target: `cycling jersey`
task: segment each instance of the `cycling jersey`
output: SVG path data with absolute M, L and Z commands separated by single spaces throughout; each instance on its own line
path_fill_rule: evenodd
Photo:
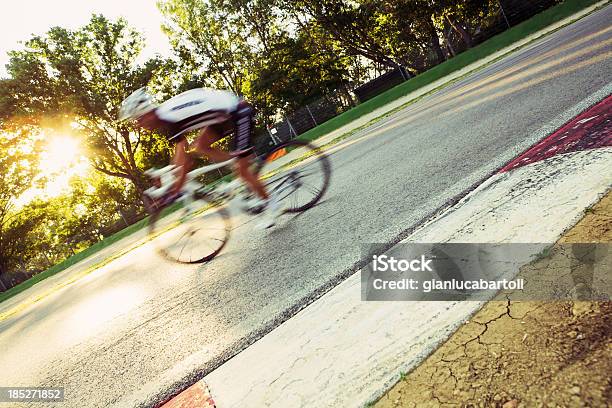
M 233 150 L 242 150 L 250 148 L 250 136 L 253 118 L 253 110 L 251 106 L 229 91 L 217 90 L 205 88 L 197 88 L 182 93 L 164 102 L 154 110 L 160 122 L 160 130 L 172 142 L 177 142 L 183 138 L 185 133 L 205 127 L 211 127 L 223 137 L 235 132 L 234 145 Z

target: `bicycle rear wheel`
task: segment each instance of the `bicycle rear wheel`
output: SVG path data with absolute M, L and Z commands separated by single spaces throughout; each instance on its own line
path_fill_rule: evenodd
M 321 149 L 308 142 L 297 140 L 292 140 L 275 147 L 272 151 L 265 155 L 258 170 L 259 176 L 266 186 L 270 194 L 274 195 L 283 204 L 285 213 L 295 213 L 304 211 L 312 207 L 319 202 L 328 188 L 331 175 L 331 165 L 328 158 Z
M 229 212 L 223 207 L 210 202 L 204 199 L 198 199 L 187 208 L 178 202 L 166 208 L 160 208 L 150 203 L 146 206 L 149 213 L 149 232 L 159 253 L 166 258 L 175 262 L 192 264 L 210 261 L 221 252 L 229 239 L 231 228 Z

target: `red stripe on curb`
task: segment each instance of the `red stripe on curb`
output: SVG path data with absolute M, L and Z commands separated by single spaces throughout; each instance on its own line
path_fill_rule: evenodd
M 502 168 L 499 172 L 505 172 L 561 154 L 566 153 L 603 147 L 612 146 L 612 94 L 600 102 L 574 118 L 558 130 L 538 143 Z
M 161 406 L 161 408 L 215 408 L 216 406 L 207 385 L 201 380 L 200 380 Z

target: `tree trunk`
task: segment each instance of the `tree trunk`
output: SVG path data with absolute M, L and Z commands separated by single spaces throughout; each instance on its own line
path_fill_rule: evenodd
M 134 185 L 138 195 L 140 202 L 145 209 L 146 207 L 144 191 L 146 189 L 144 188 L 139 180 L 132 179 L 132 184 Z
M 470 35 L 460 24 L 456 24 L 451 17 L 447 14 L 446 13 L 446 18 L 449 23 L 454 30 L 459 34 L 464 42 L 468 48 L 471 48 L 473 43 L 472 39 Z
M 449 53 L 453 57 L 457 55 L 457 54 L 452 45 L 452 42 L 450 34 L 451 32 L 451 28 L 448 28 L 445 32 L 446 45 Z
M 446 57 L 442 49 L 440 44 L 440 40 L 434 25 L 433 24 L 433 20 L 429 22 L 430 41 L 432 45 L 434 51 L 437 57 L 437 65 L 445 61 Z
M 347 84 L 344 84 L 341 88 L 340 92 L 344 97 L 346 106 L 344 108 L 348 108 L 356 106 L 357 104 L 350 92 Z
M 4 269 L 2 265 L 0 265 L 0 292 L 3 292 L 8 290 L 9 288 L 7 283 L 5 283 L 4 278 Z

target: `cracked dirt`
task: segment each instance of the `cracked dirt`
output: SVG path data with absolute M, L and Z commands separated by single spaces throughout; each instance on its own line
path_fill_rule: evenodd
M 406 375 L 373 405 L 378 408 L 401 407 L 498 407 L 507 408 L 530 407 L 603 407 L 612 405 L 612 301 L 570 301 L 513 301 L 501 296 L 487 304 L 420 365 Z M 612 243 L 612 193 L 608 193 L 598 204 L 585 212 L 585 217 L 559 240 L 559 244 L 576 243 Z M 537 261 L 521 273 L 546 273 L 547 262 Z M 554 247 L 549 256 L 552 260 L 563 255 L 563 251 L 555 251 Z

